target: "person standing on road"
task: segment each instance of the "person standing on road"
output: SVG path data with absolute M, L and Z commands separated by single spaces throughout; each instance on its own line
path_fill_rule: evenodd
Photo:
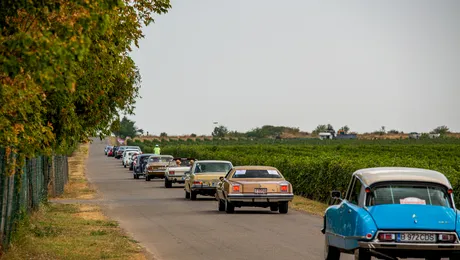
M 154 154 L 160 155 L 161 150 L 158 144 L 157 143 L 154 149 Z

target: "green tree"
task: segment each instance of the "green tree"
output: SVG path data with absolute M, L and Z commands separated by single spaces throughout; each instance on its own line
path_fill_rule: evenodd
M 167 137 L 168 136 L 166 132 L 162 132 L 161 134 L 160 132 L 160 137 Z
M 439 126 L 432 130 L 431 133 L 444 135 L 448 133 L 450 133 L 450 131 L 448 127 L 444 125 L 443 126 Z
M 340 128 L 340 130 L 344 132 L 346 134 L 348 134 L 350 130 L 350 128 L 346 125 Z
M 224 126 L 220 125 L 220 126 L 215 127 L 213 133 L 212 131 L 212 136 L 215 137 L 226 137 L 224 136 L 228 134 L 228 129 Z
M 135 126 L 135 122 L 129 119 L 125 116 L 124 116 L 121 121 L 112 124 L 112 130 L 114 130 L 114 134 L 122 138 L 130 137 L 132 138 L 138 136 L 139 133 L 143 132 L 143 130 L 138 128 Z
M 0 8 L 0 102 L 0 143 L 9 145 L 12 152 L 20 152 L 20 156 L 32 156 L 38 153 L 49 154 L 52 150 L 56 152 L 62 151 L 99 133 L 103 136 L 109 134 L 119 113 L 131 114 L 140 85 L 140 76 L 137 68 L 128 54 L 133 46 L 137 46 L 139 39 L 143 37 L 141 29 L 153 21 L 153 14 L 164 14 L 170 7 L 169 0 L 122 0 L 118 1 L 106 0 L 77 1 L 55 0 L 30 1 L 2 0 Z

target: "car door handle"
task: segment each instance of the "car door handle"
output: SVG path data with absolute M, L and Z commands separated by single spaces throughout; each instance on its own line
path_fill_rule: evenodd
M 348 213 L 351 213 L 353 211 L 350 209 L 349 208 Z

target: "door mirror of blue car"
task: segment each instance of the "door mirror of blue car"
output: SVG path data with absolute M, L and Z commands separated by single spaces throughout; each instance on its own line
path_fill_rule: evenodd
M 341 199 L 341 192 L 339 191 L 332 191 L 331 193 L 331 197 L 334 199 Z

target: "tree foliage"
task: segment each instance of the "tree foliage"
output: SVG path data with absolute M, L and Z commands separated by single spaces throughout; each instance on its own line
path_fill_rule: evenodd
M 280 126 L 264 125 L 264 126 L 253 129 L 250 131 L 246 133 L 247 137 L 265 138 L 266 137 L 275 137 L 279 136 L 283 133 L 288 133 L 297 134 L 300 132 L 299 128 Z
M 153 22 L 153 15 L 165 13 L 170 7 L 169 0 L 99 0 L 83 1 L 54 0 L 32 1 L 1 0 L 0 5 L 0 96 L 0 143 L 11 147 L 12 151 L 28 156 L 40 153 L 48 154 L 52 151 L 60 152 L 98 133 L 105 135 L 110 134 L 110 127 L 121 112 L 132 114 L 140 83 L 140 76 L 136 66 L 128 54 L 132 46 L 137 46 L 139 39 L 143 37 L 141 28 Z
M 448 127 L 444 125 L 443 126 L 439 126 L 432 130 L 431 133 L 435 134 L 439 134 L 443 135 L 448 133 L 450 132 Z
M 135 126 L 135 122 L 129 119 L 125 116 L 120 120 L 122 121 L 116 121 L 113 123 L 111 128 L 114 134 L 122 138 L 131 137 L 131 138 L 135 137 L 139 135 L 139 133 L 143 133 L 143 130 Z
M 215 137 L 224 137 L 228 132 L 228 131 L 227 127 L 226 127 L 222 125 L 215 127 L 213 133 L 212 131 L 212 136 Z

